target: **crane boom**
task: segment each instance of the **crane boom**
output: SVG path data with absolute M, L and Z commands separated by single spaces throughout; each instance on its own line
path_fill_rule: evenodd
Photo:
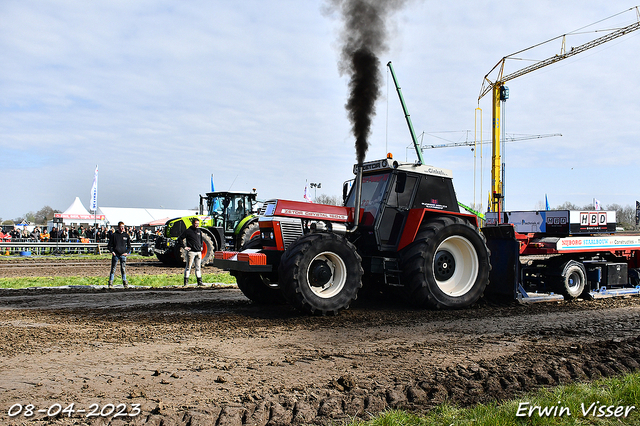
M 515 55 L 524 51 L 520 51 L 502 58 L 484 78 L 483 85 L 479 98 L 479 100 L 487 94 L 495 84 L 503 84 L 511 80 L 539 69 L 576 55 L 590 49 L 640 29 L 640 21 L 634 23 L 576 47 L 572 47 L 569 52 L 562 52 L 549 58 L 542 60 L 513 72 L 505 76 L 502 76 L 505 61 Z M 491 82 L 489 75 L 499 67 L 499 75 L 495 82 Z M 559 38 L 564 38 L 566 34 L 550 40 L 555 40 Z
M 500 131 L 502 126 L 500 121 L 501 105 L 508 97 L 508 90 L 503 83 L 568 58 L 640 29 L 640 8 L 636 6 L 620 13 L 636 10 L 636 22 L 627 26 L 613 30 L 602 30 L 611 32 L 603 36 L 573 48 L 568 53 L 564 49 L 564 41 L 567 34 L 559 36 L 504 57 L 485 75 L 478 99 L 478 103 L 487 93 L 492 92 L 493 96 L 492 103 L 492 160 L 491 183 L 491 196 L 490 211 L 499 213 L 502 211 L 504 195 L 503 191 L 502 170 L 500 147 Z M 522 68 L 507 75 L 503 75 L 506 60 L 511 59 L 516 55 L 549 42 L 562 38 L 563 42 L 561 53 Z M 488 77 L 497 70 L 497 76 L 493 82 Z
M 463 142 L 455 142 L 443 144 L 436 145 L 432 144 L 427 145 L 423 144 L 421 146 L 422 149 L 426 149 L 445 148 L 450 147 L 473 146 L 478 142 L 472 141 L 467 140 Z M 563 136 L 559 133 L 555 133 L 553 134 L 549 134 L 533 135 L 523 136 L 505 137 L 503 142 L 510 142 L 526 140 L 546 138 L 549 137 Z M 481 144 L 489 144 L 489 141 L 482 141 Z

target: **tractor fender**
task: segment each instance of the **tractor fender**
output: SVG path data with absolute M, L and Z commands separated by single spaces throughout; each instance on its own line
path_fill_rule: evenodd
M 477 229 L 479 225 L 476 215 L 452 212 L 444 212 L 440 210 L 430 209 L 411 209 L 408 214 L 398 247 L 398 251 L 406 247 L 414 241 L 418 233 L 420 227 L 424 219 L 427 219 L 432 216 L 438 216 L 447 215 L 459 217 L 468 222 Z
M 257 215 L 251 214 L 242 219 L 238 224 L 234 230 L 234 236 L 236 236 L 237 237 L 240 232 L 245 226 L 247 224 L 255 220 L 257 220 Z

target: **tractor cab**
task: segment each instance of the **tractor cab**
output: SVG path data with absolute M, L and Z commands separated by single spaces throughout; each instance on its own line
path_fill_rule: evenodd
M 257 212 L 256 205 L 256 193 L 252 192 L 248 193 L 244 192 L 233 192 L 225 191 L 223 192 L 214 192 L 206 194 L 207 208 L 207 213 L 212 219 L 217 227 L 223 228 L 226 233 L 233 233 L 240 222 L 246 217 Z
M 403 163 L 389 159 L 363 163 L 363 170 L 361 200 L 361 219 L 359 225 L 364 234 L 374 238 L 371 242 L 381 251 L 397 250 L 407 221 L 413 209 L 428 209 L 453 212 L 459 212 L 455 192 L 453 188 L 451 171 L 444 169 L 410 163 Z M 355 207 L 355 184 L 345 200 L 345 207 Z M 354 166 L 354 173 L 357 173 L 357 166 Z
M 162 235 L 155 239 L 153 248 L 147 251 L 151 256 L 154 252 L 159 260 L 166 264 L 182 263 L 183 259 L 177 240 L 192 223 L 195 218 L 199 219 L 203 237 L 203 250 L 202 261 L 205 265 L 212 257 L 215 250 L 222 249 L 237 249 L 259 234 L 257 219 L 257 195 L 255 191 L 249 192 L 232 192 L 228 191 L 212 192 L 200 196 L 199 210 L 197 214 L 170 219 L 166 223 Z

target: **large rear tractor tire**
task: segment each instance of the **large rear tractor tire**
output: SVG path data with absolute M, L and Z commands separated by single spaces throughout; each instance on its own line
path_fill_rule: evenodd
M 212 239 L 207 233 L 206 235 L 203 231 L 202 236 L 203 241 L 201 265 L 206 265 L 212 261 L 214 253 L 217 249 L 217 245 L 214 239 Z M 183 247 L 180 251 L 181 264 L 186 266 L 186 251 Z
M 564 296 L 565 300 L 573 300 L 584 295 L 587 282 L 586 274 L 586 270 L 583 264 L 573 260 L 569 260 L 561 266 L 560 273 L 554 280 L 556 291 Z
M 437 309 L 446 308 L 454 309 L 467 307 L 477 302 L 482 296 L 487 285 L 490 268 L 489 253 L 484 237 L 478 229 L 459 217 L 440 216 L 431 219 L 422 224 L 413 243 L 402 251 L 400 260 L 401 278 L 406 298 L 412 305 Z
M 238 235 L 236 243 L 238 247 L 242 247 L 249 243 L 252 239 L 258 237 L 260 234 L 259 224 L 257 220 L 249 223 L 244 226 L 240 231 Z
M 216 241 L 208 235 L 203 233 L 202 235 L 203 239 L 202 258 L 202 265 L 206 265 L 212 262 L 215 252 L 218 248 L 216 246 Z
M 297 309 L 316 315 L 334 315 L 346 308 L 356 299 L 359 290 L 362 286 L 362 278 L 363 274 L 362 261 L 354 246 L 344 237 L 331 233 L 314 233 L 303 236 L 287 248 L 282 257 L 279 268 L 280 285 L 286 301 Z
M 237 285 L 244 295 L 254 303 L 263 305 L 284 304 L 285 300 L 277 282 L 273 282 L 273 274 L 268 274 L 254 273 L 235 271 L 233 274 L 236 279 Z M 261 248 L 261 240 L 258 235 L 242 246 L 240 250 Z

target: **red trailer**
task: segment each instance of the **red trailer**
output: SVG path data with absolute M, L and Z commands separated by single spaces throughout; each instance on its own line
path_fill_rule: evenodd
M 483 230 L 492 254 L 490 282 L 487 293 L 512 297 L 525 301 L 534 301 L 562 297 L 566 299 L 599 297 L 628 294 L 640 294 L 640 235 L 616 233 L 616 211 L 579 211 L 557 210 L 552 211 L 507 212 L 499 216 L 493 212 L 487 215 L 487 225 Z

